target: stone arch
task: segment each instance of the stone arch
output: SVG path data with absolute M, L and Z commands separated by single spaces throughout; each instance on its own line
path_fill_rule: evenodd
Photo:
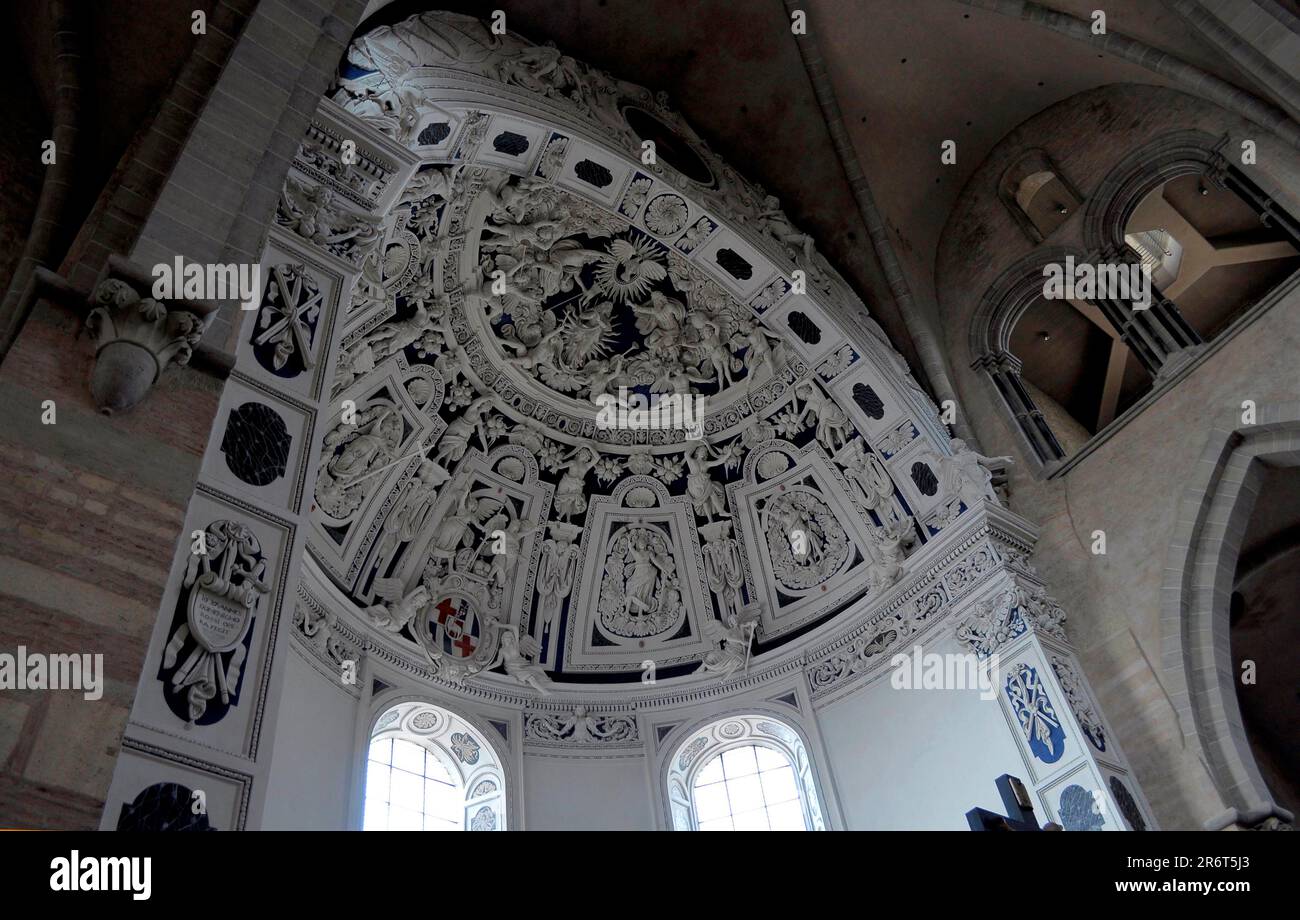
M 1021 379 L 1021 361 L 1010 350 L 1011 333 L 1026 311 L 1043 292 L 1043 269 L 1047 264 L 1064 261 L 1067 257 L 1084 258 L 1075 250 L 1062 247 L 1039 248 L 1005 270 L 986 291 L 972 319 L 969 334 L 969 347 L 973 356 L 972 367 L 982 372 L 1012 416 L 1028 457 L 1036 461 L 1039 473 L 1049 473 L 1066 458 L 1067 454 Z
M 1226 136 L 1218 138 L 1200 130 L 1184 130 L 1166 134 L 1133 151 L 1123 159 L 1101 180 L 1085 206 L 1083 230 L 1085 246 L 1092 252 L 1120 252 L 1125 248 L 1124 229 L 1135 210 L 1146 195 L 1169 180 L 1179 176 L 1227 169 L 1228 165 L 1221 152 L 1227 141 Z
M 1233 824 L 1256 825 L 1271 818 L 1295 820 L 1276 803 L 1261 774 L 1245 733 L 1235 689 L 1237 673 L 1232 656 L 1228 627 L 1234 570 L 1246 524 L 1254 509 L 1260 471 L 1256 461 L 1263 460 L 1289 467 L 1300 466 L 1300 455 L 1294 448 L 1300 436 L 1300 400 L 1258 406 L 1255 425 L 1241 425 L 1239 416 L 1223 420 L 1212 430 L 1198 466 L 1200 476 L 1184 490 L 1179 506 L 1177 527 L 1171 542 L 1162 593 L 1160 649 L 1162 669 L 1186 742 L 1206 765 L 1225 806 L 1225 813 L 1209 825 L 1216 828 Z

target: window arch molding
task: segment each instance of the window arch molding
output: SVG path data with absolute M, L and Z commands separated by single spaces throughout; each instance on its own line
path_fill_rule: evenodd
M 399 693 L 378 695 L 371 703 L 369 717 L 361 727 L 357 755 L 352 827 L 360 830 L 364 825 L 371 744 L 392 738 L 411 741 L 428 751 L 447 772 L 463 796 L 462 830 L 505 830 L 520 826 L 516 784 L 507 749 L 496 730 L 477 716 L 452 707 L 426 694 Z
M 819 789 L 816 766 L 812 761 L 807 741 L 802 731 L 787 718 L 753 709 L 744 710 L 706 717 L 675 734 L 679 740 L 665 748 L 667 755 L 663 762 L 661 787 L 666 811 L 667 827 L 674 830 L 698 830 L 694 798 L 695 782 L 702 770 L 725 752 L 751 746 L 762 747 L 779 752 L 793 767 L 806 829 L 826 830 L 824 800 Z
M 1226 154 L 1231 141 L 1228 134 L 1217 137 L 1199 130 L 1182 130 L 1163 135 L 1127 155 L 1101 180 L 1085 207 L 1083 225 L 1084 244 L 1090 251 L 1104 253 L 1125 251 L 1125 228 L 1146 195 L 1171 180 L 1186 175 L 1204 175 L 1212 183 L 1235 193 L 1254 207 L 1269 221 L 1276 221 L 1296 236 L 1300 231 L 1288 213 L 1279 206 L 1269 178 L 1263 171 L 1254 170 L 1250 178 L 1233 165 Z
M 1007 268 L 986 290 L 972 318 L 969 342 L 973 368 L 987 379 L 1001 402 L 1010 413 L 1027 454 L 1042 474 L 1049 473 L 1065 460 L 1066 453 L 1021 379 L 1021 361 L 1010 350 L 1011 333 L 1027 310 L 1044 291 L 1044 267 L 1072 257 L 1078 262 L 1087 259 L 1079 250 L 1065 247 L 1040 247 Z

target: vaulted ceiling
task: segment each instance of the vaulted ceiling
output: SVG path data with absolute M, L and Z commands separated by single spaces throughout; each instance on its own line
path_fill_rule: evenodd
M 807 0 L 809 30 L 819 41 L 846 126 L 922 308 L 931 310 L 934 251 L 950 210 L 967 180 L 996 143 L 1029 116 L 1076 93 L 1118 81 L 1174 86 L 1166 77 L 1032 22 L 951 0 Z M 778 0 L 659 0 L 638 4 L 591 0 L 500 0 L 510 28 L 641 85 L 668 91 L 673 103 L 718 153 L 777 196 L 796 223 L 815 235 L 820 248 L 859 291 L 912 364 L 915 355 L 881 273 L 803 65 L 785 4 Z M 1126 0 L 1106 4 L 1107 29 L 1137 39 L 1255 93 L 1263 92 L 1190 29 L 1176 13 L 1153 0 Z M 364 26 L 397 20 L 428 7 L 428 0 L 371 0 Z M 1052 0 L 1045 6 L 1087 20 L 1096 4 L 1089 0 Z M 950 138 L 958 143 L 957 164 L 940 164 L 940 143 Z M 443 8 L 483 16 L 482 3 L 444 0 Z
M 807 0 L 809 27 L 821 46 L 850 136 L 923 309 L 929 304 L 935 245 L 960 188 L 995 143 L 1027 117 L 1077 92 L 1116 81 L 1171 85 L 1165 77 L 1031 22 L 952 0 Z M 820 249 L 858 289 L 910 362 L 916 356 L 885 284 L 805 72 L 782 0 L 659 0 L 637 4 L 604 0 L 498 0 L 510 28 L 641 85 L 668 91 L 675 105 L 720 154 L 777 195 L 794 221 L 817 236 Z M 95 113 L 94 156 L 105 179 L 191 48 L 189 13 L 212 5 L 199 1 L 178 12 L 162 0 L 135 0 L 128 4 L 89 4 L 93 81 L 88 108 Z M 1267 95 L 1164 5 L 1148 0 L 1117 0 L 1106 5 L 1107 28 L 1148 44 L 1257 94 Z M 32 88 L 47 110 L 52 106 L 51 63 L 43 52 L 50 24 L 43 8 L 7 7 L 3 14 L 12 53 L 32 76 Z M 371 0 L 360 31 L 434 6 L 483 16 L 485 5 L 471 0 Z M 1050 0 L 1044 7 L 1087 20 L 1096 5 L 1092 0 Z M 949 138 L 959 144 L 956 166 L 941 165 L 938 145 Z

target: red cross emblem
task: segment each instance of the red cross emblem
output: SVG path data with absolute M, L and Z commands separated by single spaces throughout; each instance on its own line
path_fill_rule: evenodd
M 436 605 L 437 623 L 443 633 L 445 646 L 450 641 L 450 648 L 460 657 L 470 657 L 477 646 L 477 637 L 472 634 L 471 624 L 474 618 L 465 600 L 454 601 L 447 597 Z

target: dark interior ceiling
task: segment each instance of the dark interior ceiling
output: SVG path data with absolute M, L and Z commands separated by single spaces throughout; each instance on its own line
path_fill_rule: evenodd
M 936 243 L 961 187 L 995 143 L 1025 118 L 1075 93 L 1107 83 L 1129 81 L 1168 85 L 1163 77 L 1031 23 L 951 0 L 807 0 L 809 29 L 819 39 L 850 135 L 923 309 L 932 309 L 932 270 Z M 915 354 L 880 271 L 805 73 L 782 0 L 500 0 L 488 6 L 479 0 L 371 0 L 363 28 L 437 6 L 480 16 L 501 7 L 510 28 L 649 88 L 666 90 L 676 105 L 720 155 L 779 197 L 796 224 L 814 233 L 823 252 L 856 287 L 913 366 Z M 134 0 L 86 4 L 86 34 L 91 35 L 87 187 L 87 206 L 194 46 L 189 21 L 194 9 L 211 9 L 212 0 Z M 1156 0 L 1114 0 L 1106 5 L 1109 30 L 1138 38 L 1252 91 L 1260 90 Z M 2 7 L 10 58 L 25 61 L 49 110 L 48 5 L 30 2 Z M 1049 6 L 1087 19 L 1094 0 L 1052 0 Z M 938 145 L 947 138 L 958 141 L 958 165 L 941 166 Z
M 1134 82 L 1173 86 L 1166 78 L 1038 25 L 951 0 L 807 0 L 808 28 L 820 44 L 847 128 L 922 308 L 933 311 L 933 264 L 937 243 L 950 211 L 966 181 L 996 143 L 1026 118 L 1076 93 L 1109 83 Z M 653 89 L 662 89 L 717 152 L 779 197 L 796 224 L 812 232 L 826 256 L 851 280 L 911 363 L 915 356 L 883 279 L 806 75 L 782 0 L 652 0 L 640 4 L 615 0 L 499 0 L 510 28 L 539 41 L 549 40 L 570 55 Z M 1121 0 L 1106 5 L 1108 30 L 1140 39 L 1248 89 L 1258 89 L 1157 0 Z M 429 7 L 428 0 L 372 0 L 363 28 L 399 20 Z M 1055 0 L 1049 6 L 1087 19 L 1096 5 L 1090 0 Z M 482 16 L 483 3 L 443 0 L 443 8 Z M 957 165 L 940 164 L 940 143 L 958 141 Z

